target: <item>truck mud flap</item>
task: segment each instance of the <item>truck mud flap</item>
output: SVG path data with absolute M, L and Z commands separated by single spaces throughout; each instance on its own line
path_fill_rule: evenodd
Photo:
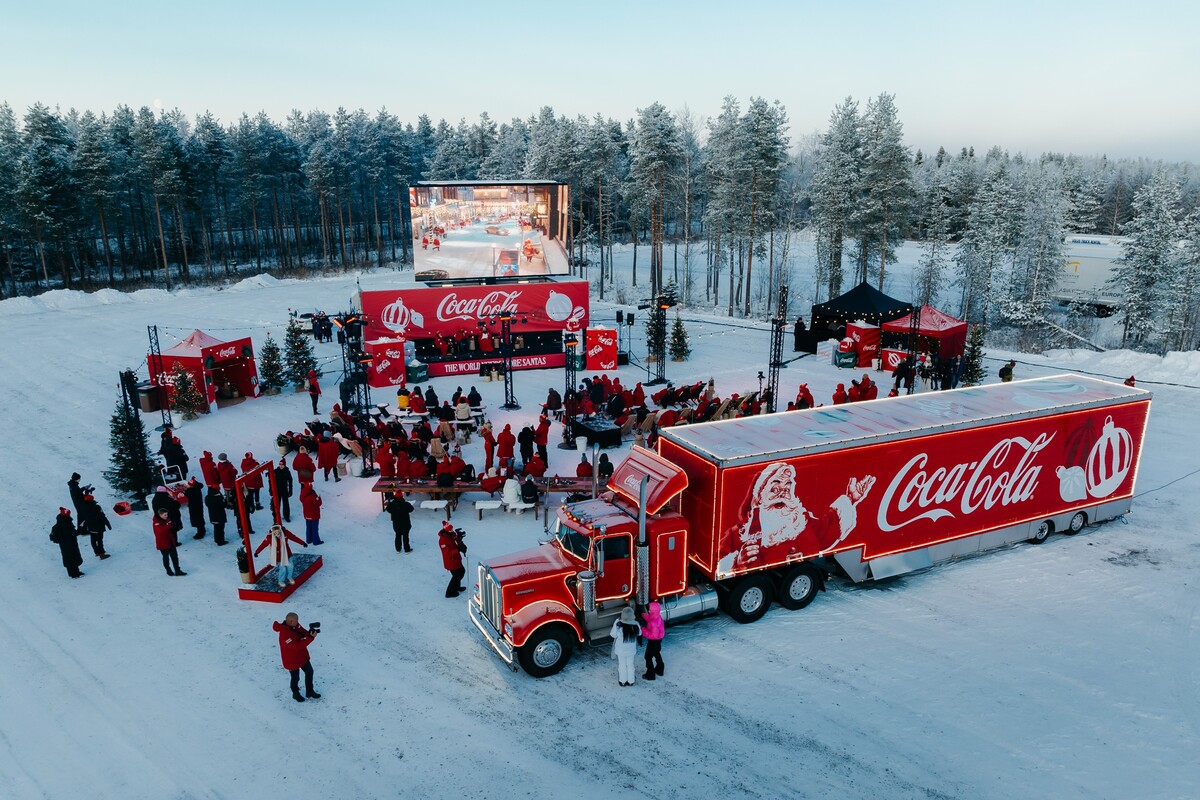
M 833 558 L 850 579 L 856 583 L 865 580 L 869 577 L 868 565 L 861 560 L 863 549 L 859 547 L 852 550 L 835 553 Z
M 927 548 L 874 559 L 868 563 L 871 577 L 875 579 L 884 579 L 926 568 L 932 566 L 933 561 Z

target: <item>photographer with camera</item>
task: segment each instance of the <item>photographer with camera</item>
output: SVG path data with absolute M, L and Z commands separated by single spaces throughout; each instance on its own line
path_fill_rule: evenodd
M 455 529 L 447 519 L 439 530 L 439 544 L 442 554 L 444 568 L 450 572 L 451 576 L 444 595 L 448 598 L 453 598 L 465 590 L 462 580 L 465 575 L 465 570 L 462 557 L 467 551 L 464 539 L 465 533 L 461 528 Z
M 279 643 L 283 668 L 290 672 L 290 684 L 293 699 L 297 702 L 305 702 L 305 697 L 318 699 L 322 696 L 315 691 L 313 684 L 314 673 L 307 647 L 320 632 L 320 623 L 314 622 L 306 629 L 298 623 L 298 616 L 294 611 L 287 614 L 283 623 L 277 621 L 273 623 L 273 630 L 279 633 Z M 305 676 L 305 696 L 299 693 L 299 674 L 302 670 Z

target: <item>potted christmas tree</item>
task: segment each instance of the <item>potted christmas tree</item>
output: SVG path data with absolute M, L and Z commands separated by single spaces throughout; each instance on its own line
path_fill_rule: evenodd
M 253 582 L 250 572 L 248 557 L 244 547 L 239 547 L 236 552 L 237 565 L 241 580 L 243 584 L 252 584 Z
M 316 368 L 316 361 L 311 341 L 305 335 L 302 328 L 297 320 L 291 319 L 289 323 L 285 338 L 284 349 L 284 363 L 283 367 L 285 376 L 294 384 L 296 392 L 303 391 L 307 380 L 308 372 Z
M 279 345 L 268 332 L 265 342 L 260 351 L 260 364 L 261 370 L 260 381 L 265 394 L 272 395 L 277 395 L 287 380 L 282 359 L 282 355 Z
M 201 411 L 207 411 L 208 404 L 198 388 L 192 375 L 177 361 L 173 367 L 172 382 L 174 390 L 172 399 L 173 407 L 181 413 L 184 420 L 194 420 Z

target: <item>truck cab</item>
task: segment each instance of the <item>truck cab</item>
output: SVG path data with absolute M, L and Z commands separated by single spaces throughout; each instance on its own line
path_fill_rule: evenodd
M 677 467 L 649 451 L 639 450 L 620 464 L 609 484 L 612 489 L 599 497 L 559 507 L 551 535 L 536 547 L 478 563 L 475 590 L 469 605 L 470 618 L 496 652 L 515 670 L 518 663 L 530 676 L 543 677 L 557 673 L 564 667 L 576 646 L 607 642 L 612 624 L 628 604 L 642 607 L 651 600 L 663 601 L 667 614 L 667 601 L 685 596 L 688 591 L 688 526 L 681 514 L 667 506 L 686 486 L 686 476 Z M 676 601 L 677 616 L 684 612 Z

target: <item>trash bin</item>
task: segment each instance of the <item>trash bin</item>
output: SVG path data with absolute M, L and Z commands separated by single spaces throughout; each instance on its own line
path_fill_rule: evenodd
M 409 362 L 406 366 L 406 382 L 410 384 L 424 383 L 428 378 L 428 366 L 420 362 Z
M 141 411 L 145 413 L 155 412 L 160 410 L 159 394 L 159 387 L 153 385 L 149 382 L 142 382 L 137 384 L 137 393 Z

